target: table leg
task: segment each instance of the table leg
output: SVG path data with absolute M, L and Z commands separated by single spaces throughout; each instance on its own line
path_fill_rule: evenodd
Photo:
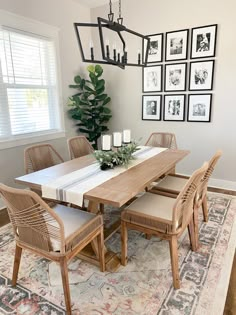
M 95 239 L 91 242 L 91 246 L 87 246 L 81 253 L 79 256 L 83 259 L 92 263 L 96 265 L 99 265 L 99 259 L 98 248 L 97 239 Z M 120 264 L 120 260 L 116 253 L 107 250 L 106 246 L 104 244 L 105 260 L 105 265 L 106 271 L 115 271 L 119 268 Z M 88 211 L 96 214 L 100 212 L 99 209 L 101 209 L 99 204 L 98 203 L 93 201 L 89 201 L 88 207 Z M 112 233 L 114 233 L 114 228 L 117 232 L 118 228 L 118 223 L 113 225 L 115 226 L 114 227 L 112 231 L 110 231 L 108 236 L 105 230 L 104 232 L 105 236 L 105 239 L 109 239 L 109 235 Z

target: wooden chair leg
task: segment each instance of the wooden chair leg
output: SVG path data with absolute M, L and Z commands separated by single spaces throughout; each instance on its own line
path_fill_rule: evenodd
M 70 315 L 72 314 L 71 309 L 71 300 L 70 295 L 69 282 L 68 271 L 67 262 L 65 257 L 63 257 L 62 259 L 61 257 L 60 264 L 61 274 L 63 286 L 64 295 L 66 308 L 67 314 Z
M 199 227 L 198 220 L 199 222 L 198 217 L 198 210 L 197 206 L 194 210 L 193 215 L 193 221 L 195 236 L 195 242 L 196 250 L 198 249 L 199 245 Z
M 178 251 L 177 238 L 174 234 L 169 241 L 170 251 L 171 262 L 172 270 L 173 281 L 173 285 L 175 289 L 179 289 L 180 287 L 179 271 L 178 262 Z
M 22 248 L 17 245 L 16 244 L 15 252 L 14 263 L 13 272 L 12 281 L 12 285 L 15 286 L 17 282 L 18 275 L 20 263 L 21 260 Z
M 121 264 L 125 266 L 127 263 L 127 247 L 128 235 L 126 223 L 123 221 L 121 221 Z
M 100 265 L 100 271 L 103 272 L 105 271 L 105 256 L 104 245 L 104 241 L 103 226 L 101 229 L 101 233 L 99 234 L 97 238 L 98 248 L 99 257 Z
M 207 202 L 207 198 L 206 193 L 205 195 L 202 202 L 202 206 L 203 212 L 204 222 L 208 222 L 208 209 Z
M 196 236 L 194 224 L 193 217 L 189 223 L 188 228 L 188 229 L 190 241 L 191 247 L 192 250 L 195 251 L 197 250 L 197 247 Z

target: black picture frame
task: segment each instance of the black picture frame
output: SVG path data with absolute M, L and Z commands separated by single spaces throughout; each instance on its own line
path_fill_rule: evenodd
M 150 39 L 150 47 L 148 55 L 147 64 L 158 63 L 163 61 L 163 54 L 164 38 L 164 34 L 162 33 L 156 33 L 158 34 L 153 34 L 147 35 Z M 147 44 L 143 39 L 142 44 L 142 51 L 143 63 L 144 63 L 146 48 L 145 50 L 145 45 Z M 151 53 L 151 48 L 153 52 L 153 54 L 151 54 Z
M 163 120 L 166 121 L 185 121 L 186 95 L 184 94 L 168 94 L 164 95 L 164 101 Z
M 142 120 L 159 121 L 161 120 L 162 104 L 162 95 L 158 94 L 154 95 L 143 95 L 142 98 Z M 154 102 L 153 107 L 152 106 L 152 102 Z
M 142 73 L 142 85 L 143 93 L 147 93 L 160 92 L 162 91 L 162 80 L 163 66 L 161 65 L 152 65 L 150 66 L 144 67 Z
M 192 28 L 191 33 L 191 51 L 190 58 L 193 59 L 215 57 L 216 52 L 217 32 L 218 25 L 216 24 L 211 24 L 213 25 L 208 25 Z
M 190 62 L 189 79 L 189 91 L 209 91 L 213 89 L 214 74 L 215 60 L 202 60 L 198 61 Z
M 209 122 L 211 121 L 212 103 L 212 94 L 210 93 L 208 94 L 189 94 L 188 97 L 188 104 L 187 121 L 190 122 Z
M 165 92 L 169 92 L 186 91 L 187 83 L 187 62 L 183 62 L 185 63 L 179 63 L 165 64 L 164 86 L 164 90 Z
M 166 33 L 165 42 L 165 61 L 175 61 L 186 60 L 188 56 L 188 49 L 189 33 L 189 29 L 185 29 L 181 30 L 168 32 Z

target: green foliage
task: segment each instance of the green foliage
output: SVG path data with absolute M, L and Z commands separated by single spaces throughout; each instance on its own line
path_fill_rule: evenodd
M 105 165 L 109 168 L 113 168 L 114 164 L 115 164 L 116 156 L 116 152 L 112 151 L 106 151 L 98 150 L 94 152 L 94 155 L 97 160 L 101 166 L 104 165 Z
M 122 165 L 127 166 L 130 160 L 134 159 L 133 155 L 132 154 L 138 150 L 139 150 L 138 146 L 135 142 L 127 145 L 123 146 L 117 150 L 117 153 L 118 165 Z
M 78 75 L 74 78 L 75 84 L 68 86 L 71 88 L 79 90 L 76 94 L 69 98 L 69 104 L 68 104 L 71 108 L 69 111 L 70 116 L 74 119 L 80 121 L 76 124 L 78 127 L 78 131 L 86 134 L 87 139 L 91 142 L 94 148 L 97 149 L 98 140 L 102 133 L 109 130 L 106 125 L 112 116 L 111 111 L 107 106 L 111 99 L 105 92 L 105 80 L 101 78 L 103 71 L 102 67 L 99 65 L 94 66 L 90 64 L 87 68 L 89 75 L 90 80 L 85 79 Z
M 111 168 L 112 168 L 117 165 L 123 165 L 127 167 L 130 160 L 134 159 L 133 153 L 138 150 L 139 150 L 138 145 L 135 143 L 130 143 L 130 144 L 123 146 L 115 151 L 104 151 L 98 150 L 94 152 L 94 155 L 97 160 L 101 166 L 102 169 Z

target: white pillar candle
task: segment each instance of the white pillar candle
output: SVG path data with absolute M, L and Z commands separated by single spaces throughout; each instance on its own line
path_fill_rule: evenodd
M 116 147 L 120 147 L 122 143 L 122 136 L 121 132 L 114 132 L 113 135 L 113 146 Z
M 131 130 L 123 130 L 123 142 L 126 143 L 130 143 L 131 141 Z
M 102 150 L 107 151 L 111 150 L 111 135 L 103 135 L 102 138 Z

